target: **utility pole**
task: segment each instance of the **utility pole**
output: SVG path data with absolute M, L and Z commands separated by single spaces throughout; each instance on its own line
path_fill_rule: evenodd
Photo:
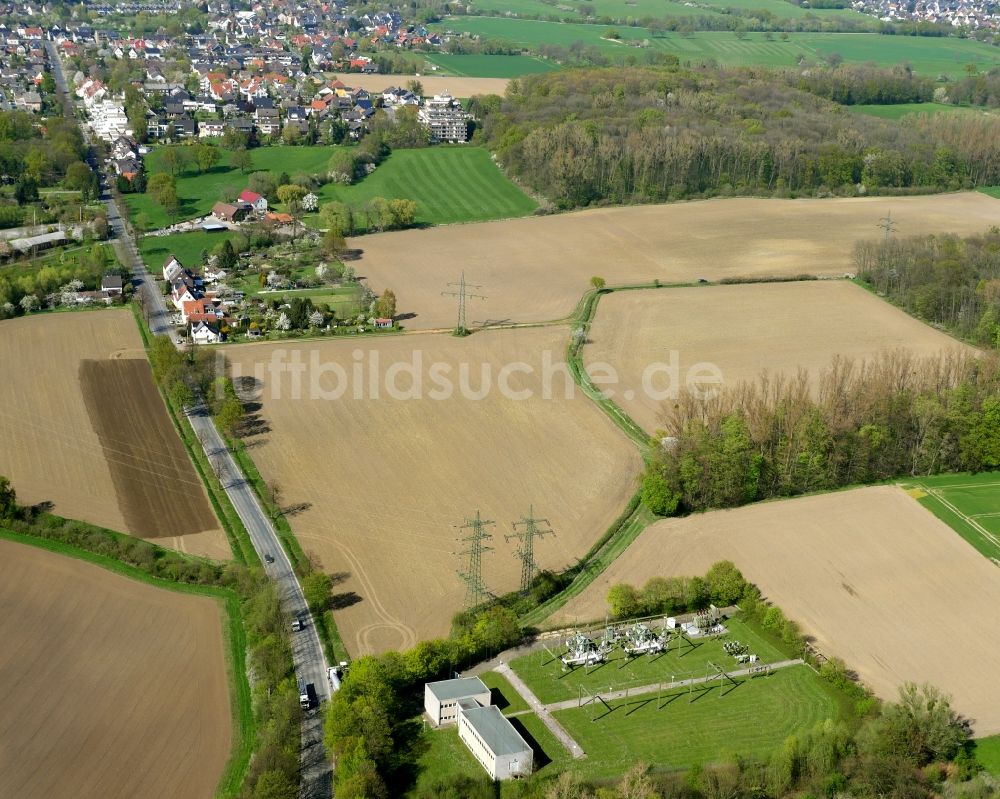
M 483 542 L 492 539 L 492 535 L 486 531 L 488 527 L 495 525 L 494 521 L 482 520 L 478 509 L 473 519 L 466 519 L 464 524 L 460 526 L 459 530 L 471 530 L 470 534 L 457 540 L 468 544 L 467 548 L 457 553 L 459 556 L 467 555 L 469 559 L 467 569 L 457 571 L 459 577 L 465 582 L 467 587 L 465 604 L 467 608 L 472 608 L 479 604 L 490 595 L 482 581 L 482 553 L 492 551 L 492 547 L 484 546 Z
M 890 239 L 891 235 L 895 230 L 895 224 L 891 217 L 891 211 L 888 212 L 886 217 L 880 219 L 880 221 L 877 226 L 883 229 L 885 234 L 884 239 L 887 244 Z
M 482 289 L 481 285 L 466 284 L 464 270 L 459 281 L 449 283 L 448 286 L 457 287 L 453 290 L 443 291 L 441 296 L 450 296 L 457 297 L 459 301 L 458 306 L 458 321 L 454 333 L 458 336 L 464 336 L 468 334 L 468 330 L 466 326 L 466 302 L 467 298 L 477 298 L 487 300 L 486 296 L 478 294 L 470 293 L 468 289 Z
M 529 510 L 529 515 L 512 524 L 514 532 L 505 536 L 505 540 L 517 539 L 521 540 L 516 553 L 522 564 L 520 589 L 522 593 L 527 592 L 538 570 L 533 554 L 535 537 L 542 537 L 550 533 L 554 535 L 554 531 L 548 528 L 542 529 L 538 528 L 539 523 L 549 524 L 548 519 L 537 519 L 533 517 L 533 505 Z M 524 528 L 519 530 L 519 526 Z

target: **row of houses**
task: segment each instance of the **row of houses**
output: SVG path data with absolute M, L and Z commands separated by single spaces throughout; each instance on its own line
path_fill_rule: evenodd
M 47 55 L 43 42 L 43 28 L 23 25 L 8 26 L 0 23 L 0 111 L 19 110 L 35 113 L 41 112 L 43 108 L 43 85 L 48 68 Z

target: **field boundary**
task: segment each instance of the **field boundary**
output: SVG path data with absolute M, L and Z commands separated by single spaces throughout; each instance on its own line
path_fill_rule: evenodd
M 996 518 L 1000 512 L 968 513 L 957 504 L 944 496 L 947 491 L 964 489 L 969 490 L 1000 488 L 1000 477 L 994 473 L 986 472 L 980 474 L 987 482 L 974 480 L 975 476 L 968 473 L 957 473 L 905 480 L 898 483 L 915 501 L 944 523 L 981 554 L 1000 567 L 1000 537 L 976 520 L 983 518 Z M 949 485 L 946 481 L 949 476 L 958 482 Z M 929 483 L 943 483 L 935 486 Z
M 236 797 L 248 768 L 256 736 L 256 727 L 252 706 L 251 690 L 247 675 L 246 652 L 246 635 L 239 607 L 239 598 L 231 591 L 219 587 L 177 582 L 156 577 L 112 557 L 82 549 L 60 541 L 13 531 L 0 526 L 0 539 L 20 543 L 93 564 L 124 577 L 161 589 L 216 599 L 225 614 L 222 629 L 226 644 L 224 648 L 226 659 L 228 682 L 231 689 L 230 705 L 233 724 L 233 743 L 230 755 L 219 783 L 217 794 L 226 797 Z M 179 553 L 193 561 L 200 558 Z M 126 538 L 132 537 L 113 531 L 107 531 Z

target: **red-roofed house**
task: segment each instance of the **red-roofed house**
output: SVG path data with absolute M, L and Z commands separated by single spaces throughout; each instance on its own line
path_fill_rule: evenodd
M 268 207 L 268 203 L 266 198 L 246 188 L 238 197 L 238 201 L 249 203 L 253 208 L 254 212 L 261 214 L 267 213 Z

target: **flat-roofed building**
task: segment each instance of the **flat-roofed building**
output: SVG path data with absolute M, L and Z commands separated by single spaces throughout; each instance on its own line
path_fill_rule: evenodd
M 458 735 L 494 781 L 528 776 L 532 773 L 533 759 L 532 749 L 495 705 L 480 706 L 473 700 L 462 700 L 459 705 Z
M 435 725 L 457 723 L 459 702 L 464 699 L 472 699 L 480 705 L 489 705 L 491 701 L 490 689 L 477 677 L 446 680 L 425 684 L 425 711 Z

